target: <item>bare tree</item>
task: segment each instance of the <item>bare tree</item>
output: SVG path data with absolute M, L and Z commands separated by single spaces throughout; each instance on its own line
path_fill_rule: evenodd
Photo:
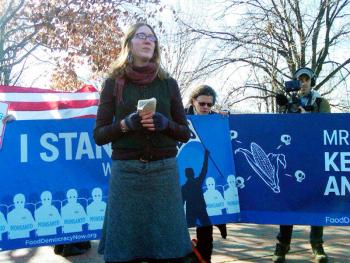
M 202 68 L 208 59 L 209 55 L 206 51 L 199 48 L 203 43 L 200 36 L 194 34 L 188 31 L 180 21 L 174 31 L 164 35 L 163 37 L 165 41 L 162 46 L 162 50 L 164 55 L 164 65 L 170 75 L 178 81 L 181 93 L 183 93 L 200 80 L 206 79 L 198 75 L 203 75 L 203 71 L 197 69 Z M 203 52 L 199 52 L 200 49 Z
M 179 85 L 182 95 L 186 95 L 191 88 L 199 83 L 203 84 L 209 75 L 203 68 L 212 55 L 209 49 L 207 48 L 210 42 L 202 36 L 194 32 L 188 27 L 184 21 L 184 19 L 190 24 L 201 24 L 203 17 L 200 12 L 205 3 L 200 1 L 193 5 L 188 6 L 183 2 L 176 7 L 170 8 L 172 16 L 168 16 L 164 22 L 163 31 L 161 37 L 163 60 L 164 66 L 171 76 L 175 78 Z M 189 10 L 189 8 L 194 8 L 197 10 Z M 192 14 L 196 11 L 196 15 Z
M 60 55 L 56 60 L 56 69 L 53 75 L 54 85 L 62 89 L 69 87 L 73 89 L 80 85 L 74 69 L 77 63 L 83 63 L 83 60 L 88 62 L 93 73 L 99 73 L 106 70 L 112 60 L 116 57 L 120 50 L 120 41 L 122 34 L 122 26 L 128 21 L 138 21 L 154 16 L 157 10 L 144 11 L 144 4 L 157 4 L 159 0 L 140 0 L 136 1 L 128 0 L 97 0 L 93 1 L 79 0 L 63 0 L 59 1 L 53 0 L 40 1 L 34 0 L 0 0 L 0 84 L 15 85 L 22 70 L 26 69 L 24 61 L 39 47 L 45 47 L 49 52 L 60 51 Z M 14 67 L 20 64 L 23 66 L 18 73 L 14 73 Z
M 236 26 L 232 27 L 227 26 L 217 30 L 206 28 L 190 27 L 192 31 L 216 41 L 221 50 L 220 56 L 209 61 L 201 70 L 205 70 L 209 68 L 214 72 L 233 66 L 246 67 L 245 82 L 242 86 L 229 89 L 227 94 L 237 94 L 237 90 L 248 89 L 259 90 L 244 98 L 237 96 L 231 96 L 230 101 L 231 106 L 241 100 L 252 98 L 264 101 L 265 107 L 262 108 L 266 111 L 275 111 L 273 96 L 278 92 L 283 91 L 284 81 L 290 79 L 297 68 L 307 66 L 313 69 L 318 77 L 318 81 L 315 89 L 325 96 L 332 98 L 344 87 L 344 83 L 349 79 L 350 67 L 350 55 L 339 56 L 342 45 L 346 45 L 350 35 L 349 0 L 324 0 L 303 2 L 296 0 L 234 0 L 225 2 L 226 6 L 221 18 L 236 10 L 243 10 L 240 20 Z M 345 107 L 349 105 L 342 105 L 334 100 L 333 106 L 340 106 Z
M 38 43 L 32 43 L 32 40 L 38 32 L 42 24 L 42 20 L 37 23 L 30 23 L 29 18 L 25 12 L 26 5 L 24 0 L 14 1 L 1 0 L 0 3 L 0 77 L 0 84 L 6 84 L 15 83 L 18 76 L 14 79 L 12 75 L 13 67 L 26 60 L 31 52 L 32 52 L 38 47 Z

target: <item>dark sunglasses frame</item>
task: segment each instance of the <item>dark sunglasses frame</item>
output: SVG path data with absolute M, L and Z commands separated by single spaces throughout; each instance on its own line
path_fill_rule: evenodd
M 201 102 L 197 101 L 200 106 L 203 107 L 206 105 L 209 107 L 212 107 L 213 105 L 213 103 Z

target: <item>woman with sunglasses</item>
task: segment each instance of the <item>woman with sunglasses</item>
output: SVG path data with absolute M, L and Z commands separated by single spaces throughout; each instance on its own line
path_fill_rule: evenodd
M 215 90 L 211 87 L 207 85 L 200 85 L 195 88 L 192 92 L 189 101 L 188 106 L 185 110 L 187 115 L 198 115 L 217 114 L 228 115 L 228 111 L 221 111 L 217 112 L 212 110 L 212 108 L 215 104 L 216 100 L 216 94 Z M 211 258 L 213 247 L 213 228 L 210 224 L 209 226 L 202 226 L 196 228 L 197 241 L 197 249 L 205 261 L 209 263 L 211 262 Z M 227 233 L 226 227 L 225 223 L 220 225 L 216 225 L 219 229 L 222 237 L 226 239 Z
M 161 68 L 159 43 L 154 30 L 147 24 L 139 23 L 129 29 L 124 38 L 121 51 L 104 85 L 100 99 L 94 132 L 94 139 L 98 145 L 112 143 L 112 165 L 107 206 L 99 249 L 106 262 L 183 262 L 187 255 L 193 255 L 183 207 L 176 160 L 177 148 L 177 141 L 187 142 L 190 134 L 178 86 L 175 80 L 169 77 L 167 73 Z M 137 111 L 138 100 L 156 98 L 156 111 Z

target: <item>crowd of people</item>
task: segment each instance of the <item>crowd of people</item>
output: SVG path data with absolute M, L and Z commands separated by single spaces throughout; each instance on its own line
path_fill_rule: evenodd
M 191 167 L 185 171 L 188 182 L 180 187 L 176 157 L 178 142 L 187 142 L 191 135 L 185 115 L 198 115 L 219 114 L 224 117 L 228 115 L 228 111 L 215 111 L 213 107 L 216 103 L 217 97 L 215 90 L 207 85 L 200 85 L 192 92 L 188 105 L 184 108 L 177 82 L 161 67 L 159 41 L 152 27 L 144 23 L 139 23 L 130 27 L 125 35 L 120 54 L 111 67 L 109 77 L 105 80 L 101 94 L 93 135 L 97 145 L 112 144 L 112 164 L 107 205 L 104 220 L 102 234 L 98 250 L 104 257 L 105 262 L 198 262 L 198 257 L 194 254 L 188 229 L 188 221 L 201 223 L 196 229 L 197 241 L 196 250 L 200 253 L 202 262 L 211 262 L 213 246 L 213 227 L 210 223 L 202 190 L 210 153 L 206 148 L 201 173 L 196 175 Z M 301 88 L 299 94 L 300 102 L 299 109 L 300 113 L 311 112 L 330 112 L 329 103 L 311 88 L 315 85 L 316 76 L 310 68 L 300 68 L 293 77 L 301 82 Z M 282 225 L 277 236 L 278 241 L 272 262 L 285 262 L 290 246 L 293 226 Z M 310 241 L 316 262 L 328 262 L 328 258 L 323 248 L 323 226 L 311 226 Z M 55 252 L 64 256 L 78 255 L 85 252 L 91 247 L 89 242 L 55 246 Z M 141 110 L 137 108 L 138 101 L 150 98 L 156 98 L 156 106 Z M 186 198 L 186 206 L 193 206 L 193 214 L 185 214 L 183 204 Z M 223 238 L 227 235 L 225 225 L 217 225 Z

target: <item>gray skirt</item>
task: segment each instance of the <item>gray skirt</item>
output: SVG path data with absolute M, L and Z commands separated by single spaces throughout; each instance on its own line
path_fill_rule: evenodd
M 104 255 L 105 261 L 128 261 L 138 259 L 163 259 L 180 258 L 192 252 L 190 238 L 185 218 L 179 181 L 177 164 L 175 157 L 163 160 L 155 161 L 147 163 L 143 163 L 137 160 L 112 160 L 112 171 L 109 186 L 108 202 L 105 217 L 101 240 L 99 246 L 99 253 Z

